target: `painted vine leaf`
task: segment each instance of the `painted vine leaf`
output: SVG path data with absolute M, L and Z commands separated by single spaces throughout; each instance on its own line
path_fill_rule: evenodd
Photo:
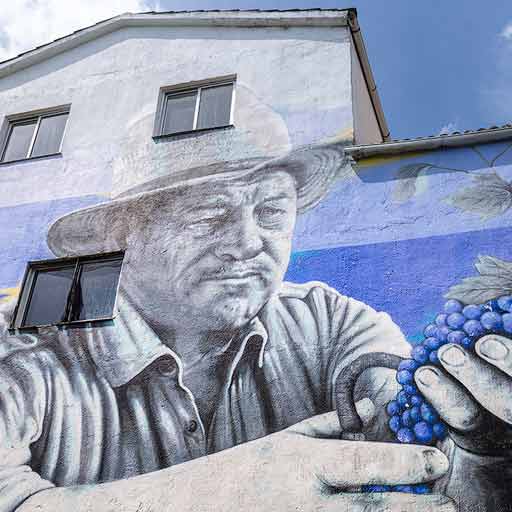
M 475 176 L 473 179 L 473 186 L 466 188 L 459 193 L 448 198 L 448 202 L 457 208 L 465 212 L 475 213 L 485 220 L 495 217 L 504 213 L 512 207 L 512 184 L 503 179 L 497 173 L 493 172 L 488 174 Z
M 479 256 L 475 266 L 480 275 L 466 278 L 459 284 L 452 286 L 444 296 L 449 299 L 456 299 L 465 304 L 480 304 L 497 298 L 504 295 L 512 295 L 512 262 L 505 261 L 491 256 Z
M 421 172 L 429 170 L 434 165 L 427 163 L 413 163 L 402 166 L 397 172 L 396 177 L 399 181 L 395 186 L 393 192 L 393 200 L 399 202 L 404 202 L 410 199 L 415 195 L 417 188 L 417 181 Z
M 475 265 L 477 271 L 481 274 L 500 277 L 505 278 L 512 281 L 512 262 L 505 261 L 495 257 L 489 256 L 479 256 Z

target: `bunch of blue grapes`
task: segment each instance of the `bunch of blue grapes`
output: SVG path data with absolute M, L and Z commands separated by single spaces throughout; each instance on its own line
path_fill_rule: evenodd
M 465 305 L 454 299 L 448 300 L 444 305 L 443 312 L 438 314 L 432 323 L 425 327 L 423 340 L 413 344 L 410 359 L 403 360 L 398 367 L 396 378 L 401 387 L 395 399 L 388 403 L 389 427 L 400 443 L 431 445 L 446 438 L 448 432 L 447 427 L 433 407 L 424 398 L 415 384 L 414 373 L 420 366 L 427 365 L 440 366 L 437 349 L 448 343 L 457 344 L 471 351 L 479 338 L 487 334 L 494 333 L 507 336 L 512 335 L 512 296 L 502 296 L 484 304 L 473 304 Z M 392 491 L 422 494 L 429 493 L 431 489 L 428 485 L 378 486 L 366 486 L 366 492 L 387 492 Z

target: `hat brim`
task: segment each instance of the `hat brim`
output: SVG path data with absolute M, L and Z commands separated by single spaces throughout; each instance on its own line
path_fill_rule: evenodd
M 270 159 L 259 158 L 235 162 L 222 162 L 215 164 L 191 169 L 157 178 L 128 190 L 114 200 L 83 209 L 77 210 L 56 220 L 48 231 L 47 242 L 50 249 L 55 255 L 61 257 L 124 250 L 130 227 L 130 220 L 134 212 L 133 207 L 137 207 L 137 216 L 144 215 L 144 211 L 152 211 L 152 204 L 168 200 L 170 195 L 175 195 L 181 188 L 196 185 L 213 179 L 228 180 L 241 176 L 274 170 L 281 170 L 290 174 L 296 181 L 298 213 L 302 213 L 316 206 L 328 192 L 336 179 L 343 175 L 353 172 L 350 161 L 344 151 L 345 144 L 337 142 L 328 144 L 301 147 L 283 156 Z

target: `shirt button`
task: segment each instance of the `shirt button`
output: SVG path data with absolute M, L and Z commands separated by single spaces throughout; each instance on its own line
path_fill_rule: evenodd
M 197 429 L 198 427 L 198 423 L 196 420 L 192 420 L 188 423 L 187 427 L 187 431 L 190 433 L 194 433 Z
M 176 370 L 176 363 L 173 361 L 169 359 L 162 359 L 162 360 L 158 362 L 157 367 L 158 372 L 162 375 L 167 377 L 172 376 L 175 374 Z

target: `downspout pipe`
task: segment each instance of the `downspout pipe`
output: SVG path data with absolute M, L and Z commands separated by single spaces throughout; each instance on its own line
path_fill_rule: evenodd
M 390 131 L 386 121 L 384 113 L 377 89 L 362 36 L 360 27 L 357 18 L 357 13 L 356 9 L 348 9 L 348 22 L 355 50 L 360 64 L 376 117 L 383 142 L 390 141 Z

